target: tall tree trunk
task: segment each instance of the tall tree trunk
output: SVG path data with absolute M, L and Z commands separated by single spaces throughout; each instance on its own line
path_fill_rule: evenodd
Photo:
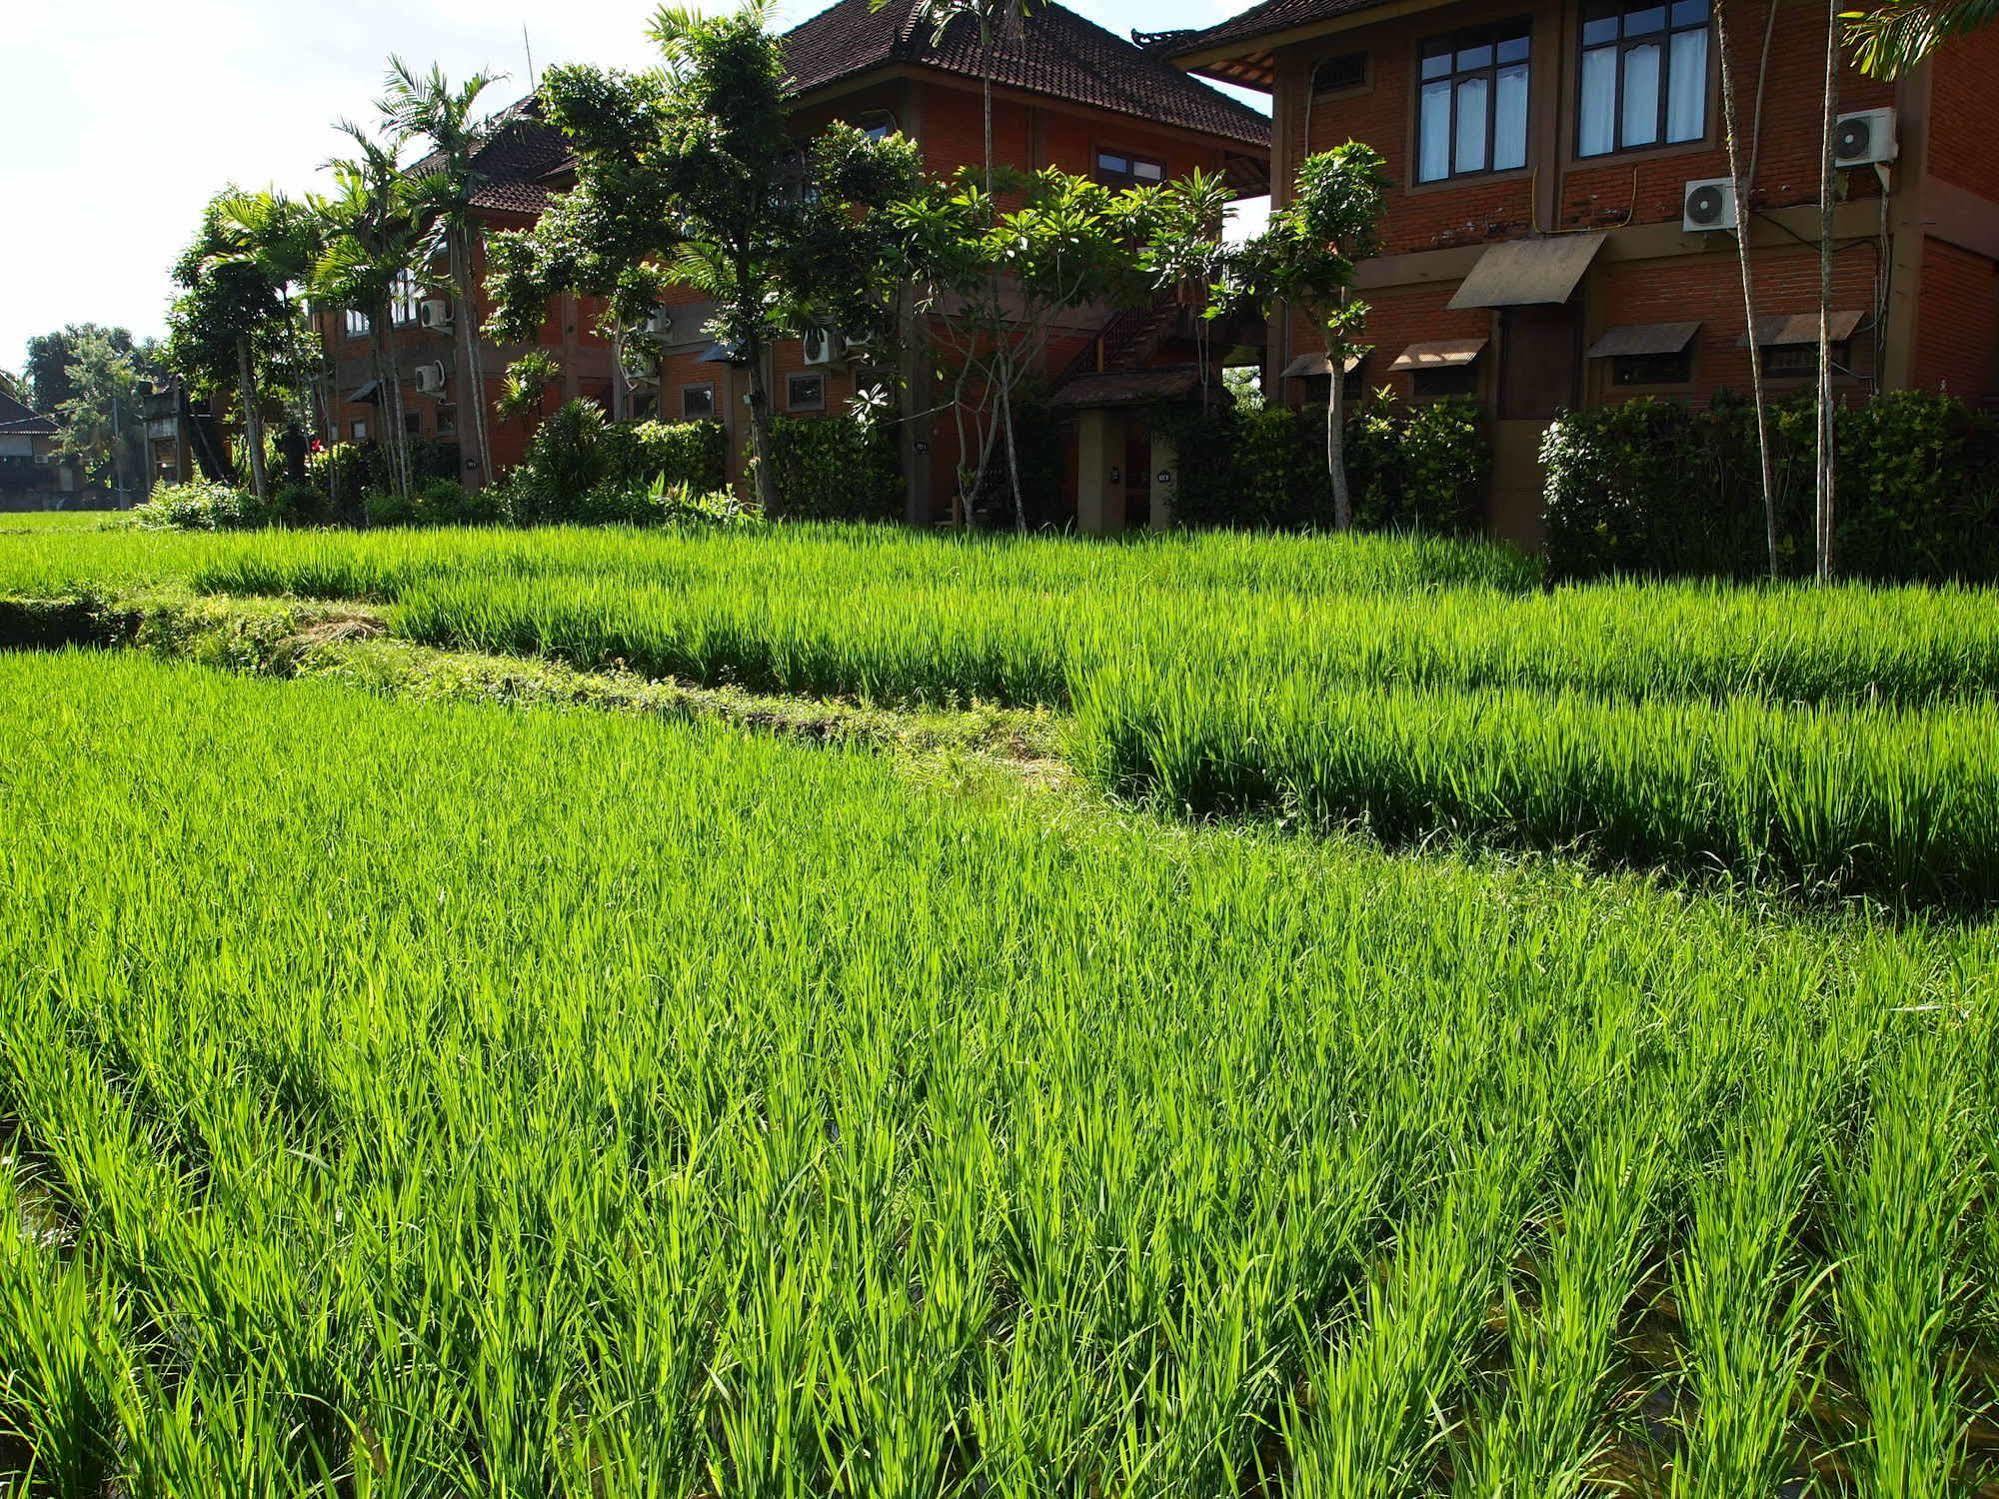
M 1008 465 L 1017 532 L 1024 536 L 1028 530 L 1019 470 L 1012 416 L 1009 380 L 1009 386 L 1002 389 L 1002 408 Z
M 766 517 L 776 517 L 779 501 L 776 488 L 770 425 L 771 409 L 764 369 L 764 348 L 758 339 L 747 346 L 750 388 L 749 401 L 755 489 L 758 503 Z
M 1835 164 L 1834 150 L 1838 93 L 1838 49 L 1841 0 L 1829 0 L 1827 19 L 1820 194 L 1818 373 L 1818 429 L 1815 515 L 1817 524 L 1816 567 L 1818 582 L 1828 582 L 1832 576 L 1835 487 L 1835 431 L 1831 356 L 1830 317 L 1832 295 Z
M 485 391 L 474 294 L 471 284 L 471 251 L 469 227 L 460 224 L 451 231 L 452 276 L 457 292 L 457 316 L 463 353 L 463 383 L 465 399 L 461 403 L 461 420 L 469 419 L 479 488 L 492 483 L 491 456 L 485 409 Z
M 1341 342 L 1329 337 L 1326 342 L 1329 378 L 1326 424 L 1326 454 L 1334 505 L 1334 522 L 1336 530 L 1343 532 L 1351 530 L 1353 521 L 1350 491 L 1344 461 L 1344 359 Z
M 1753 403 L 1756 425 L 1768 571 L 1773 581 L 1779 574 L 1779 562 L 1774 483 L 1761 352 L 1755 333 L 1756 320 L 1749 238 L 1749 197 L 1753 184 L 1742 166 L 1727 19 L 1728 0 L 1716 0 L 1713 10 L 1720 67 L 1725 139 L 1736 205 L 1736 241 L 1745 315 Z
M 260 504 L 268 499 L 268 486 L 264 460 L 263 429 L 253 355 L 248 337 L 238 337 L 237 343 L 239 395 L 244 415 L 244 429 L 253 493 Z

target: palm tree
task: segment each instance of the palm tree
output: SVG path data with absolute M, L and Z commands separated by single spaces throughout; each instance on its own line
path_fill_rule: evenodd
M 486 137 L 476 113 L 477 101 L 498 76 L 479 72 L 454 89 L 436 65 L 427 75 L 417 76 L 401 58 L 390 57 L 385 96 L 377 104 L 396 148 L 414 139 L 425 142 L 435 167 L 416 180 L 425 211 L 435 215 L 435 226 L 447 257 L 455 320 L 461 340 L 464 379 L 481 484 L 492 478 L 479 326 L 473 289 L 471 204 L 478 183 L 474 160 Z
M 1815 552 L 1817 581 L 1829 582 L 1833 565 L 1835 485 L 1835 416 L 1832 385 L 1830 323 L 1833 282 L 1833 248 L 1835 159 L 1841 0 L 1828 0 L 1823 101 L 1820 196 L 1818 372 L 1817 389 L 1817 459 L 1815 479 Z
M 295 199 L 271 189 L 258 192 L 231 191 L 216 202 L 217 218 L 227 237 L 228 249 L 217 253 L 216 259 L 247 265 L 275 292 L 283 325 L 281 332 L 294 378 L 294 395 L 302 427 L 331 424 L 330 402 L 314 400 L 304 320 L 300 315 L 295 293 L 307 285 L 323 249 L 323 209 L 315 198 Z
M 379 143 L 353 122 L 341 121 L 335 127 L 355 141 L 359 155 L 327 163 L 335 182 L 335 193 L 322 201 L 324 244 L 311 278 L 311 292 L 317 301 L 365 311 L 370 318 L 371 346 L 385 451 L 389 456 L 392 483 L 406 496 L 412 483 L 404 421 L 400 376 L 389 343 L 393 304 L 406 281 L 424 260 L 428 244 L 418 192 L 401 168 L 396 151 Z
M 1949 38 L 1969 33 L 1999 20 L 1999 0 L 1890 0 L 1874 10 L 1847 14 L 1846 37 L 1862 70 L 1873 77 L 1893 79 L 1912 69 Z

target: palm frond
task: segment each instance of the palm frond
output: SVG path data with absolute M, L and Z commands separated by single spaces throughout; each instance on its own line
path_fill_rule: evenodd
M 1890 0 L 1872 10 L 1843 13 L 1847 38 L 1859 67 L 1870 76 L 1896 79 L 1926 58 L 1949 38 L 1977 30 L 1999 19 L 1999 0 Z

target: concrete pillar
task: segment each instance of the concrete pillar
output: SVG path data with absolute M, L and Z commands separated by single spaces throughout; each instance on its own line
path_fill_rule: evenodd
M 1149 524 L 1151 531 L 1160 532 L 1170 529 L 1173 523 L 1173 504 L 1180 477 L 1176 441 L 1172 436 L 1155 426 L 1150 435 Z
M 1123 531 L 1124 494 L 1122 468 L 1125 449 L 1125 423 L 1123 413 L 1104 409 L 1082 410 L 1077 420 L 1078 462 L 1077 522 L 1079 530 L 1085 535 L 1111 535 Z

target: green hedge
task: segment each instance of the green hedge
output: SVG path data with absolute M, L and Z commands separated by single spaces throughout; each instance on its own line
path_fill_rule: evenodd
M 1333 503 L 1325 452 L 1325 414 L 1322 407 L 1241 409 L 1229 404 L 1210 414 L 1161 411 L 1153 417 L 1176 437 L 1180 456 L 1180 490 L 1175 502 L 1176 522 L 1185 526 L 1266 529 L 1326 529 L 1333 524 Z M 1463 534 L 1479 530 L 1491 452 L 1475 403 L 1461 398 L 1410 406 L 1380 392 L 1357 404 L 1346 419 L 1346 462 L 1356 525 L 1361 529 Z
M 1768 559 L 1753 406 L 1725 394 L 1704 410 L 1651 398 L 1564 414 L 1549 430 L 1542 449 L 1547 478 L 1544 519 L 1550 577 L 1572 579 L 1613 574 L 1752 578 L 1768 573 Z M 1999 580 L 1999 430 L 1990 417 L 1947 395 L 1896 392 L 1838 411 L 1835 561 L 1841 575 L 1882 581 Z M 1811 573 L 1815 414 L 1809 395 L 1770 407 L 1780 572 L 1794 577 Z
M 903 515 L 905 490 L 895 432 L 887 423 L 857 420 L 844 414 L 812 418 L 776 418 L 772 424 L 772 458 L 779 513 L 784 518 L 823 520 L 893 520 Z
M 537 428 L 522 464 L 504 481 L 507 516 L 517 524 L 643 522 L 657 518 L 647 497 L 658 491 L 712 492 L 725 487 L 727 443 L 725 430 L 717 422 L 645 422 L 612 424 L 595 404 L 579 400 L 566 403 Z

